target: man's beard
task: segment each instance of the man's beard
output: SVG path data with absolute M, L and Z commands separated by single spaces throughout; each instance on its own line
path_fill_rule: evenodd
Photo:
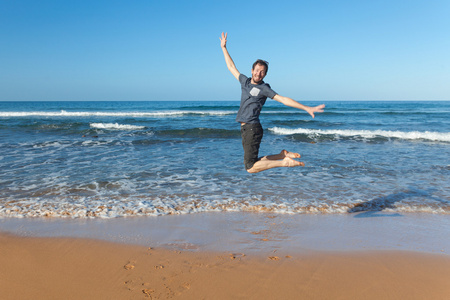
M 262 80 L 260 77 L 258 81 L 257 78 L 253 76 L 252 78 L 253 82 L 257 83 L 261 83 L 262 81 Z

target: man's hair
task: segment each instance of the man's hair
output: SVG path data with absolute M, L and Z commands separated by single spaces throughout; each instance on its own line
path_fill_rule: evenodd
M 266 75 L 268 71 L 268 62 L 264 60 L 260 59 L 258 59 L 253 63 L 252 67 L 252 71 L 255 67 L 255 66 L 259 64 L 260 65 L 266 66 L 265 67 L 266 71 Z

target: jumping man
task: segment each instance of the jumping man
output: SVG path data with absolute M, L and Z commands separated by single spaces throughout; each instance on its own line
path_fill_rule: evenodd
M 307 111 L 314 119 L 314 113 L 323 112 L 324 104 L 314 107 L 305 106 L 290 98 L 282 96 L 273 91 L 269 85 L 263 81 L 268 71 L 268 62 L 262 60 L 258 60 L 253 64 L 251 72 L 253 77 L 249 78 L 238 71 L 226 47 L 227 39 L 227 33 L 222 33 L 220 40 L 226 63 L 229 70 L 240 83 L 242 92 L 240 107 L 236 119 L 241 125 L 241 130 L 242 142 L 244 150 L 244 162 L 246 170 L 250 173 L 255 173 L 278 167 L 289 167 L 304 166 L 303 162 L 296 161 L 294 158 L 300 158 L 300 154 L 283 150 L 278 154 L 265 156 L 261 158 L 258 157 L 260 144 L 263 136 L 263 130 L 259 120 L 260 112 L 268 97 L 273 99 L 285 105 Z

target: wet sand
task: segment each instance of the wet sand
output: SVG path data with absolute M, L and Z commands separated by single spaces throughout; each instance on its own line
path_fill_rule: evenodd
M 448 239 L 443 238 L 449 230 L 447 216 L 420 215 L 388 216 L 373 218 L 363 218 L 331 216 L 285 216 L 265 214 L 202 214 L 179 217 L 108 220 L 62 220 L 0 219 L 0 289 L 3 299 L 278 299 L 447 299 L 450 294 L 450 257 L 448 253 Z

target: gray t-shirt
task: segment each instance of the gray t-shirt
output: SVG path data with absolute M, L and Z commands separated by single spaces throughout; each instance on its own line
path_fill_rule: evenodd
M 262 108 L 265 103 L 267 98 L 273 98 L 277 93 L 271 89 L 270 85 L 266 83 L 262 82 L 256 85 L 251 83 L 251 79 L 241 73 L 239 76 L 239 80 L 241 84 L 241 91 L 242 89 L 240 108 L 237 114 L 236 121 L 242 123 L 259 123 L 259 116 Z

